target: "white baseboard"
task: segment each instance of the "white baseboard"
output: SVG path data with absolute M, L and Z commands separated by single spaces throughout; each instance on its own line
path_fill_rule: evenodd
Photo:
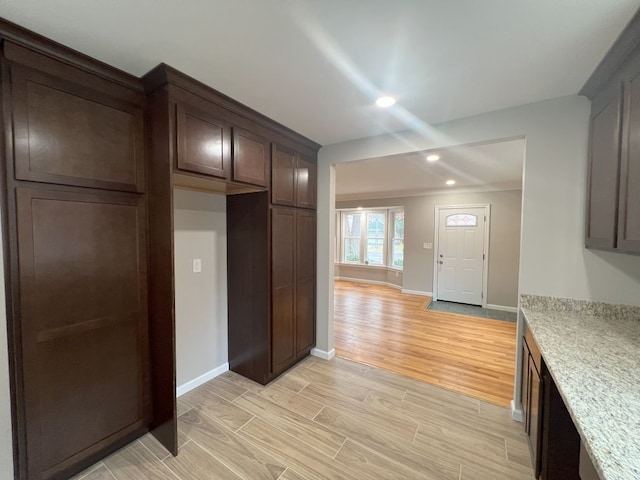
M 194 389 L 212 379 L 229 370 L 229 362 L 219 366 L 200 376 L 177 387 L 176 392 L 176 396 L 179 397 L 193 389 Z
M 330 360 L 334 358 L 335 356 L 335 349 L 331 349 L 330 351 L 324 351 L 317 348 L 312 348 L 310 353 L 312 354 L 310 355 L 326 360 Z
M 511 410 L 512 418 L 514 421 L 523 422 L 523 413 L 521 409 L 520 408 L 516 408 L 514 400 L 511 400 Z
M 337 280 L 349 281 L 351 282 L 369 284 L 388 286 L 394 288 L 399 289 L 403 288 L 399 285 L 387 282 L 380 281 L 370 280 L 355 278 L 343 277 L 335 276 L 334 279 Z
M 486 308 L 496 310 L 510 312 L 517 313 L 518 310 L 517 307 L 502 306 L 502 305 L 487 304 Z
M 412 290 L 402 288 L 402 293 L 404 293 L 416 295 L 433 297 L 433 293 L 432 292 L 422 291 Z

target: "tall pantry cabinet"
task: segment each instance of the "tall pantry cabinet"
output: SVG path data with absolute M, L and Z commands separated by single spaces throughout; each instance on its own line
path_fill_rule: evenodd
M 272 147 L 272 189 L 271 196 L 266 192 L 232 196 L 227 199 L 228 241 L 229 337 L 229 363 L 232 370 L 259 383 L 265 384 L 307 355 L 315 344 L 315 299 L 316 215 L 313 209 L 274 205 L 278 199 L 274 185 L 291 183 L 291 204 L 295 206 L 299 183 L 305 191 L 303 205 L 315 205 L 315 185 L 316 167 L 314 162 L 302 154 L 291 151 L 291 161 L 285 169 L 275 164 L 280 147 L 274 143 Z
M 227 200 L 228 354 L 231 369 L 260 383 L 265 383 L 308 354 L 315 343 L 315 229 L 316 157 L 319 146 L 309 140 L 166 65 L 160 65 L 142 78 L 148 97 L 148 129 L 150 134 L 149 190 L 150 236 L 154 241 L 150 246 L 150 318 L 152 323 L 164 325 L 163 344 L 150 358 L 166 358 L 173 350 L 174 300 L 172 190 L 177 187 L 226 194 Z M 175 399 L 169 400 L 169 393 L 175 390 L 175 378 L 162 369 L 152 383 L 154 397 L 164 398 L 159 416 L 166 420 L 160 436 L 175 449 Z M 290 200 L 289 207 L 273 207 L 275 191 L 282 191 Z M 278 160 L 280 151 L 287 151 L 287 161 L 281 168 Z
M 147 223 L 144 127 L 145 96 L 139 80 L 5 22 L 0 22 L 3 148 L 2 153 L 2 207 L 13 420 L 15 472 L 18 479 L 64 479 L 146 432 L 153 418 L 150 395 L 149 330 L 147 311 Z
M 315 342 L 315 195 L 316 157 L 319 145 L 163 63 L 139 79 L 0 19 L 1 168 L 0 177 L 15 476 L 19 480 L 60 480 L 68 478 L 149 431 L 173 454 L 177 454 L 173 192 L 176 187 L 228 195 L 228 245 L 229 362 L 232 369 L 264 384 L 309 353 Z M 283 165 L 272 169 L 272 156 L 286 160 Z M 286 199 L 281 204 L 273 192 L 275 184 Z

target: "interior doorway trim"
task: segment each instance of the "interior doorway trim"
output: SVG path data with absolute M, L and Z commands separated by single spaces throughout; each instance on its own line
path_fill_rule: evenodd
M 483 271 L 482 302 L 482 308 L 487 308 L 488 286 L 489 241 L 490 237 L 490 216 L 491 210 L 489 202 L 484 204 L 471 204 L 449 205 L 436 205 L 434 215 L 433 272 L 433 281 L 432 285 L 433 294 L 432 301 L 438 301 L 438 267 L 437 258 L 439 246 L 439 235 L 441 211 L 446 209 L 455 208 L 484 208 L 484 214 L 486 218 L 485 224 L 483 254 L 484 252 Z

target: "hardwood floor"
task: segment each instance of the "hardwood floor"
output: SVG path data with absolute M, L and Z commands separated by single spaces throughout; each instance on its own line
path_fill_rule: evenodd
M 389 287 L 343 281 L 335 281 L 334 319 L 334 339 L 336 352 L 338 356 L 382 368 L 499 405 L 508 407 L 513 396 L 516 340 L 516 325 L 512 323 L 443 312 L 427 310 L 428 297 L 405 294 L 396 289 Z
M 179 398 L 179 455 L 173 458 L 148 434 L 75 478 L 86 480 L 259 480 L 374 480 L 397 479 L 452 480 L 533 480 L 525 434 L 521 424 L 513 422 L 507 409 L 380 369 L 340 358 L 329 361 L 309 357 L 265 388 L 232 372 L 227 372 Z

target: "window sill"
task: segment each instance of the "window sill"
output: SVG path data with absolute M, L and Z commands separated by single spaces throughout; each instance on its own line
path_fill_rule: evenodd
M 403 269 L 395 267 L 382 266 L 376 265 L 369 265 L 352 263 L 348 263 L 334 262 L 334 266 L 345 267 L 353 267 L 369 269 L 376 270 L 383 270 L 392 271 L 396 272 L 403 273 Z

